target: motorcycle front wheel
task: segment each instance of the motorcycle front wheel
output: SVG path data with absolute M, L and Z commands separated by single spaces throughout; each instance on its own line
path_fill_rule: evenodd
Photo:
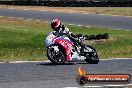
M 47 56 L 50 61 L 54 64 L 64 64 L 66 59 L 65 58 L 65 57 L 62 51 L 60 49 L 59 51 L 55 51 L 54 46 L 50 47 L 47 49 Z
M 93 64 L 98 64 L 99 60 L 99 55 L 95 48 L 91 46 L 87 45 L 86 47 L 88 47 L 92 49 L 94 51 L 90 52 L 89 52 L 85 54 L 86 56 L 86 60 L 84 60 L 88 63 Z

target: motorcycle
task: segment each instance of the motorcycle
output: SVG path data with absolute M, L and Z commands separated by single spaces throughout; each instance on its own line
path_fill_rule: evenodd
M 47 56 L 50 61 L 54 64 L 63 64 L 67 62 L 82 61 L 86 61 L 88 63 L 93 64 L 97 64 L 99 61 L 99 55 L 95 48 L 89 45 L 85 45 L 85 47 L 83 51 L 83 53 L 81 49 L 82 49 L 81 45 L 77 44 L 77 42 L 71 40 L 68 36 L 64 35 L 62 36 L 58 36 L 55 34 L 53 33 L 55 32 L 50 32 L 46 38 L 45 43 L 47 50 Z M 88 37 L 90 36 L 83 36 L 79 37 L 81 43 L 84 40 L 88 39 L 92 39 Z

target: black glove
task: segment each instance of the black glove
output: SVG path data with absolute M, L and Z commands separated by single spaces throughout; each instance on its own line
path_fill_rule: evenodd
M 65 25 L 61 25 L 62 30 L 65 30 Z
M 77 38 L 77 36 L 72 33 L 69 35 L 75 38 Z
M 82 34 L 78 34 L 75 36 L 79 37 L 82 37 Z
M 108 39 L 109 38 L 109 34 L 107 33 L 103 33 L 105 34 L 100 34 L 96 35 L 96 39 L 99 39 L 97 40 L 102 39 Z

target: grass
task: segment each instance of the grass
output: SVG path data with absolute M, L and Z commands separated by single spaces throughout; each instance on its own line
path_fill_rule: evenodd
M 11 5 L 13 6 L 9 5 L 0 5 L 0 7 L 6 8 L 10 8 L 13 7 L 11 8 L 22 9 L 27 9 L 39 11 L 40 10 L 54 11 L 57 12 L 68 12 L 81 13 L 85 13 L 100 14 L 104 14 L 115 15 L 128 16 L 132 16 L 132 7 L 53 7 L 39 6 L 15 6 Z
M 42 22 L 32 21 L 22 20 L 18 19 L 2 17 L 1 19 L 0 17 L 0 61 L 6 61 L 29 60 L 27 61 L 36 60 L 45 60 L 47 59 L 46 54 L 46 50 L 44 44 L 44 40 L 46 37 L 46 36 L 51 30 L 50 26 L 48 22 L 40 21 Z M 101 28 L 89 27 L 91 28 L 84 27 L 80 27 L 73 25 L 75 26 L 68 26 L 73 33 L 80 34 L 86 34 L 88 35 L 93 34 L 104 33 L 106 32 L 110 34 L 110 39 L 105 41 L 104 40 L 101 42 L 97 42 L 89 43 L 93 46 L 97 49 L 100 54 L 101 59 L 102 58 L 106 58 L 127 57 L 127 58 L 132 57 L 132 31 L 117 30 L 105 28 Z M 90 42 L 86 42 L 88 43 Z
M 49 27 L 48 23 L 44 22 L 37 22 L 21 20 L 13 19 L 1 18 L 0 21 L 1 25 L 0 23 L 0 60 L 3 61 L 21 60 L 44 60 L 46 58 L 45 55 L 44 45 L 43 42 L 46 35 L 49 31 Z

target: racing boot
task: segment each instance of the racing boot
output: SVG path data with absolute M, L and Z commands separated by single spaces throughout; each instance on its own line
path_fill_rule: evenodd
M 86 46 L 85 44 L 81 43 L 81 51 L 80 49 L 81 53 L 81 57 L 82 56 L 85 54 Z

